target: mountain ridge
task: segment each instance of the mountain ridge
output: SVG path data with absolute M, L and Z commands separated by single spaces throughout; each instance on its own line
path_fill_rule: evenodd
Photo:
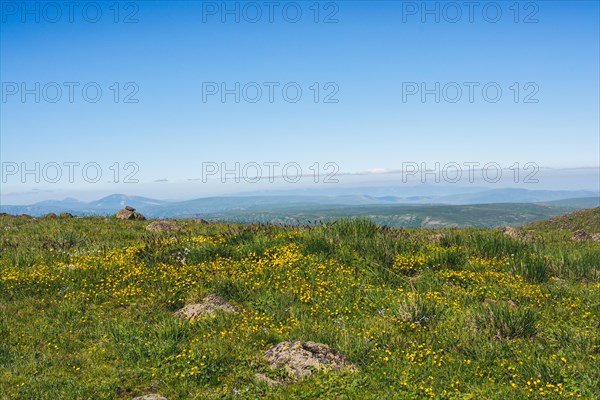
M 405 203 L 393 196 L 350 195 L 334 196 L 218 196 L 179 201 L 158 200 L 146 197 L 114 194 L 89 202 L 83 202 L 70 198 L 60 201 L 46 201 L 24 206 L 1 206 L 0 212 L 38 216 L 53 213 L 67 212 L 78 216 L 112 215 L 126 206 L 132 206 L 148 218 L 155 219 L 175 218 L 180 219 L 200 218 L 209 220 L 245 223 L 270 223 L 296 225 L 310 224 L 319 221 L 325 222 L 343 218 L 367 217 L 381 225 L 401 227 L 455 227 L 478 226 L 482 227 L 517 226 L 583 209 L 600 205 L 599 197 L 559 198 L 574 192 L 538 191 L 534 192 L 519 190 L 513 191 L 500 189 L 500 193 L 509 193 L 507 197 L 514 200 L 545 198 L 554 200 L 530 202 L 519 202 L 449 203 L 436 203 L 437 199 L 421 195 L 412 202 Z M 489 198 L 494 192 L 486 191 L 482 196 Z

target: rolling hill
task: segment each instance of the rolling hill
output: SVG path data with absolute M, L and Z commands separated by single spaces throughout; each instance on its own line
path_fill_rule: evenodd
M 563 230 L 572 232 L 581 231 L 590 235 L 599 234 L 600 232 L 600 207 L 590 209 L 586 209 L 540 221 L 529 224 L 525 228 L 538 231 Z

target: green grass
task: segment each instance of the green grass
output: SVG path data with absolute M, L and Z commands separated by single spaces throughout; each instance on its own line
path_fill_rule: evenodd
M 284 227 L 268 225 L 201 224 L 181 220 L 182 231 L 175 233 L 151 233 L 144 230 L 149 221 L 121 221 L 111 218 L 32 218 L 0 216 L 0 399 L 128 399 L 148 393 L 160 393 L 170 399 L 284 398 L 511 399 L 546 398 L 600 399 L 600 243 L 574 242 L 561 230 L 529 229 L 530 235 L 522 239 L 511 238 L 496 230 L 472 229 L 423 230 L 382 228 L 367 220 L 342 220 L 331 224 L 308 227 Z M 305 380 L 272 388 L 254 377 L 258 373 L 281 378 L 283 370 L 271 371 L 260 355 L 271 345 L 285 340 L 310 340 L 327 344 L 347 356 L 360 370 L 355 373 L 316 373 Z M 185 304 L 197 302 L 210 292 L 225 297 L 239 312 L 189 322 L 177 319 L 173 313 Z

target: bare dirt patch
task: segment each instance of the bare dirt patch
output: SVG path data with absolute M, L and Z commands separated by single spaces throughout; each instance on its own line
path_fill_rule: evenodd
M 191 320 L 215 315 L 218 310 L 231 313 L 232 312 L 236 312 L 235 308 L 223 298 L 214 294 L 209 294 L 199 303 L 186 305 L 175 313 L 176 317 L 184 318 Z

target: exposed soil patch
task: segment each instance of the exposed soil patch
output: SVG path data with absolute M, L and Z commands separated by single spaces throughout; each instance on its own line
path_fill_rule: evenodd
M 187 305 L 175 313 L 176 316 L 190 320 L 215 315 L 218 309 L 227 312 L 236 312 L 235 308 L 223 298 L 214 294 L 209 294 L 203 299 L 201 303 Z

